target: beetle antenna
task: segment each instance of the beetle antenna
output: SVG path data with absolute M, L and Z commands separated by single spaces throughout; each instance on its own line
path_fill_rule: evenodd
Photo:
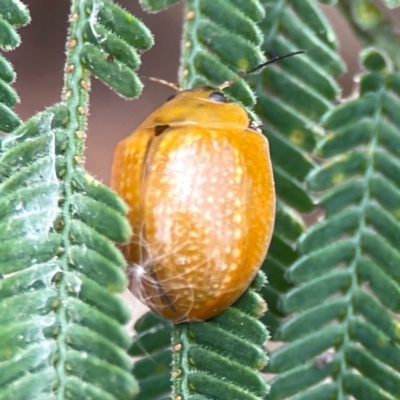
M 275 57 L 249 70 L 245 71 L 232 79 L 225 82 L 218 86 L 218 89 L 221 90 L 225 89 L 225 88 L 230 86 L 238 81 L 242 79 L 246 76 L 252 74 L 257 71 L 258 71 L 268 65 L 289 57 L 296 56 L 294 55 L 302 54 L 306 52 L 305 50 L 300 50 L 298 51 L 292 52 L 284 55 Z
M 156 82 L 169 87 L 173 89 L 178 92 L 182 90 L 179 84 L 177 84 L 161 79 L 139 74 L 140 78 L 144 78 L 154 82 Z

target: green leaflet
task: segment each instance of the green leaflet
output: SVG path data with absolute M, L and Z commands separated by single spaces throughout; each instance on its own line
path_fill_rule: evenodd
M 326 213 L 326 219 L 312 227 L 301 239 L 300 248 L 304 255 L 287 270 L 287 278 L 300 285 L 288 292 L 282 299 L 283 308 L 294 314 L 279 329 L 278 338 L 289 343 L 272 354 L 269 366 L 270 372 L 279 372 L 272 382 L 272 390 L 268 398 L 281 399 L 297 394 L 294 398 L 321 398 L 312 386 L 317 385 L 337 397 L 353 396 L 358 399 L 372 398 L 377 399 L 397 398 L 400 388 L 400 338 L 396 316 L 400 310 L 400 279 L 398 243 L 400 229 L 397 201 L 399 188 L 398 173 L 400 169 L 398 145 L 400 134 L 400 121 L 397 110 L 400 104 L 400 74 L 391 71 L 390 61 L 374 49 L 367 49 L 360 54 L 366 73 L 361 76 L 359 98 L 345 103 L 328 112 L 324 118 L 324 125 L 330 134 L 320 141 L 318 152 L 326 161 L 309 176 L 310 187 L 322 192 L 321 204 Z M 296 374 L 308 364 L 308 377 L 296 380 Z M 324 343 L 323 337 L 332 337 L 332 341 Z M 332 380 L 329 384 L 321 382 L 328 377 Z
M 28 24 L 30 21 L 30 15 L 25 5 L 18 0 L 0 0 L 0 49 L 7 51 L 16 48 L 20 43 L 20 37 L 15 28 L 21 26 Z M 18 116 L 11 109 L 19 100 L 17 93 L 10 85 L 15 79 L 15 73 L 11 64 L 2 56 L 0 56 L 0 130 L 6 132 L 10 132 L 16 128 L 21 122 Z
M 155 12 L 163 10 L 178 2 L 180 0 L 140 0 L 140 3 L 144 9 L 150 12 Z
M 171 374 L 170 367 L 172 359 L 171 344 L 172 324 L 153 313 L 149 312 L 139 319 L 135 324 L 136 335 L 132 345 L 128 353 L 133 356 L 143 356 L 140 360 L 135 362 L 132 372 L 139 384 L 139 393 L 135 400 L 141 400 L 160 399 L 169 395 L 171 388 Z
M 79 50 L 81 63 L 98 78 L 122 96 L 129 98 L 138 97 L 142 89 L 142 84 L 134 71 L 140 66 L 140 58 L 138 52 L 149 49 L 153 44 L 153 39 L 151 33 L 144 24 L 122 8 L 109 0 L 85 0 L 84 5 L 87 21 L 84 27 L 84 44 Z
M 29 13 L 26 7 L 23 3 L 18 0 L 1 0 L 1 7 L 0 14 L 5 21 L 12 25 L 19 26 L 24 26 L 30 22 L 30 18 Z
M 304 54 L 284 60 L 266 67 L 252 79 L 258 98 L 255 110 L 262 119 L 265 134 L 269 142 L 275 180 L 278 205 L 273 238 L 263 270 L 267 273 L 269 284 L 260 292 L 268 305 L 269 310 L 261 320 L 269 327 L 274 339 L 286 312 L 282 307 L 281 297 L 292 287 L 292 283 L 287 281 L 286 274 L 287 268 L 299 258 L 299 253 L 295 246 L 296 241 L 303 232 L 305 227 L 299 212 L 308 213 L 314 210 L 314 200 L 305 186 L 306 176 L 317 167 L 309 154 L 313 151 L 320 135 L 323 131 L 320 126 L 320 119 L 330 109 L 340 91 L 333 77 L 344 70 L 342 61 L 336 52 L 337 45 L 335 34 L 319 8 L 317 2 L 312 0 L 298 1 L 283 1 L 263 0 L 266 15 L 260 24 L 265 38 L 263 48 L 270 58 L 298 50 L 306 50 Z
M 249 0 L 245 2 L 238 0 L 228 0 L 227 2 L 236 7 L 244 14 L 253 20 L 259 20 L 265 15 L 264 10 L 258 0 Z M 150 12 L 155 12 L 163 10 L 180 1 L 178 0 L 139 0 L 144 9 Z M 219 3 L 224 11 L 224 3 Z M 213 4 L 210 3 L 209 6 L 213 8 Z M 228 24 L 232 21 L 227 21 Z M 237 25 L 236 27 L 240 29 Z

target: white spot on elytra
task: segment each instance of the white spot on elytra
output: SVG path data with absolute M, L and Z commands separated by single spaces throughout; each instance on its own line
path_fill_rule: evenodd
M 178 257 L 176 260 L 176 264 L 179 265 L 185 265 L 187 262 L 187 258 L 185 257 Z
M 233 218 L 234 222 L 236 223 L 240 223 L 242 218 L 241 219 L 241 215 L 240 213 L 236 213 Z

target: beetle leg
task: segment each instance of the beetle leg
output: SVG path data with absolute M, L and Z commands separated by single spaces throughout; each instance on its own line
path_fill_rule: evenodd
M 262 124 L 257 125 L 253 122 L 255 121 L 250 121 L 249 126 L 250 129 L 258 131 L 262 130 L 264 127 L 264 125 Z

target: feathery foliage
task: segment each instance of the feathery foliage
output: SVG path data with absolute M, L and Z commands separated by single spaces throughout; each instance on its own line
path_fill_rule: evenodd
M 20 37 L 15 28 L 25 25 L 30 22 L 30 15 L 25 5 L 16 0 L 2 0 L 0 10 L 0 49 L 4 51 L 9 51 L 20 45 Z M 11 109 L 19 100 L 17 93 L 10 85 L 15 79 L 15 73 L 13 67 L 4 57 L 0 55 L 0 130 L 4 132 L 10 132 L 16 128 L 21 122 L 18 116 Z
M 131 71 L 139 65 L 135 49 L 146 49 L 153 41 L 147 30 L 132 16 L 109 1 L 72 1 L 70 33 L 67 44 L 67 58 L 63 103 L 53 106 L 23 124 L 0 141 L 0 337 L 0 399 L 76 399 L 89 398 L 102 400 L 131 399 L 137 391 L 137 384 L 130 373 L 131 361 L 125 350 L 129 347 L 129 338 L 122 327 L 130 318 L 128 309 L 114 293 L 123 291 L 126 287 L 125 260 L 112 242 L 126 242 L 130 235 L 130 227 L 125 217 L 126 207 L 119 198 L 105 186 L 87 174 L 82 167 L 90 70 L 122 95 L 133 96 L 140 92 L 140 87 Z M 26 11 L 19 1 L 0 0 L 2 23 L 13 33 L 11 24 L 26 22 L 14 10 Z M 1 126 L 6 126 L 8 118 L 0 116 Z M 2 47 L 15 46 L 15 41 L 7 45 L 4 38 Z M 108 64 L 107 58 L 110 54 L 114 59 Z
M 233 306 L 221 314 L 205 322 L 181 324 L 174 326 L 172 338 L 173 358 L 172 368 L 173 392 L 175 396 L 180 396 L 184 399 L 203 399 L 207 398 L 226 400 L 230 399 L 247 400 L 254 400 L 263 399 L 267 393 L 269 388 L 264 379 L 257 371 L 266 366 L 268 360 L 262 345 L 269 337 L 264 325 L 257 319 L 265 312 L 264 303 L 260 297 L 255 291 L 266 282 L 260 273 L 249 289 L 235 302 Z
M 86 15 L 86 20 L 83 29 L 83 36 L 84 42 L 80 51 L 80 61 L 84 67 L 122 96 L 129 98 L 136 98 L 142 90 L 142 84 L 134 71 L 139 67 L 140 61 L 138 51 L 148 50 L 153 45 L 153 39 L 148 29 L 144 24 L 122 8 L 109 0 L 84 0 L 83 4 Z
M 284 8 L 281 2 L 271 1 L 264 1 L 266 16 L 260 25 L 265 36 L 264 49 L 269 55 L 284 54 L 300 49 L 307 50 L 306 54 L 280 61 L 265 68 L 255 79 L 255 86 L 258 97 L 256 109 L 264 124 L 264 132 L 269 140 L 278 202 L 274 235 L 263 270 L 266 272 L 269 282 L 262 290 L 262 294 L 268 305 L 269 311 L 262 320 L 270 329 L 273 337 L 283 315 L 279 305 L 280 296 L 288 291 L 292 285 L 285 278 L 286 269 L 300 256 L 294 244 L 305 228 L 299 212 L 309 212 L 313 210 L 313 199 L 305 185 L 305 178 L 316 167 L 310 155 L 314 149 L 321 131 L 319 122 L 323 114 L 333 107 L 332 103 L 339 94 L 339 89 L 333 77 L 343 71 L 343 63 L 336 52 L 337 42 L 331 27 L 314 0 L 296 1 L 287 1 Z
M 398 69 L 400 68 L 400 54 L 398 51 L 399 40 L 398 31 L 391 21 L 387 12 L 376 2 L 369 0 L 360 0 L 354 1 L 342 0 L 338 0 L 338 6 L 342 13 L 347 19 L 355 34 L 368 46 L 376 46 L 388 54 Z M 384 0 L 388 7 L 394 8 L 400 6 L 399 0 Z
M 400 164 L 398 146 L 400 138 L 400 74 L 392 72 L 390 62 L 374 50 L 365 50 L 361 56 L 363 65 L 367 72 L 361 76 L 359 98 L 337 107 L 325 115 L 323 125 L 331 133 L 320 142 L 317 154 L 327 160 L 308 177 L 312 190 L 323 191 L 320 202 L 325 214 L 325 220 L 310 228 L 300 241 L 300 247 L 303 257 L 291 266 L 286 276 L 297 286 L 282 298 L 282 307 L 286 313 L 295 313 L 278 331 L 278 339 L 290 343 L 271 355 L 270 370 L 280 374 L 273 383 L 269 399 L 281 399 L 296 394 L 304 399 L 343 398 L 350 395 L 357 399 L 394 399 L 400 392 L 400 346 L 399 323 L 394 314 L 400 312 L 400 292 L 398 239 L 400 231 L 398 208 Z
M 2 277 L 0 293 L 0 308 L 2 345 L 0 369 L 0 399 L 33 398 L 45 395 L 58 399 L 58 392 L 72 393 L 72 398 L 80 398 L 79 393 L 92 393 L 99 398 L 129 398 L 136 386 L 127 372 L 130 362 L 124 351 L 129 341 L 119 326 L 130 318 L 127 309 L 111 292 L 124 290 L 126 279 L 123 272 L 124 261 L 109 240 L 126 241 L 130 230 L 123 216 L 125 212 L 123 204 L 104 186 L 86 174 L 79 165 L 75 165 L 68 193 L 62 182 L 68 172 L 64 143 L 69 119 L 68 110 L 63 104 L 51 108 L 28 121 L 2 141 L 0 162 L 1 178 L 1 237 L 0 262 Z M 98 381 L 96 374 L 112 373 L 115 384 L 107 384 Z M 105 219 L 101 221 L 92 210 L 93 206 L 102 210 Z M 113 229 L 106 229 L 101 223 L 113 218 Z M 66 202 L 70 211 L 63 213 Z
M 185 19 L 183 28 L 182 51 L 179 74 L 181 86 L 185 89 L 203 85 L 217 86 L 224 82 L 237 76 L 238 72 L 245 71 L 258 65 L 266 59 L 261 48 L 263 36 L 257 24 L 265 14 L 261 2 L 257 0 L 251 0 L 244 2 L 237 0 L 185 0 Z M 259 120 L 252 110 L 255 103 L 255 96 L 253 91 L 245 80 L 240 80 L 223 91 L 231 100 L 242 104 L 247 110 L 252 120 Z
M 171 343 L 172 325 L 170 321 L 165 320 L 153 313 L 149 312 L 139 319 L 134 326 L 136 333 L 132 346 L 129 350 L 129 355 L 142 358 L 134 363 L 133 374 L 138 381 L 139 387 L 139 393 L 135 400 L 168 399 L 171 389 L 171 374 L 170 367 L 172 360 Z

